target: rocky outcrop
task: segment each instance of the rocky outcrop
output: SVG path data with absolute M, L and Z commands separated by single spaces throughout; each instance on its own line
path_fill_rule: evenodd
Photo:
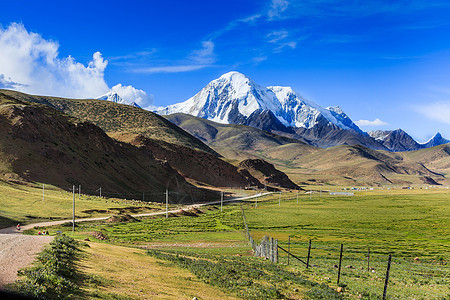
M 246 172 L 250 173 L 253 177 L 257 178 L 260 182 L 269 186 L 273 186 L 281 188 L 294 189 L 301 189 L 296 184 L 292 182 L 286 174 L 278 170 L 271 164 L 261 159 L 246 159 L 238 165 L 240 172 Z

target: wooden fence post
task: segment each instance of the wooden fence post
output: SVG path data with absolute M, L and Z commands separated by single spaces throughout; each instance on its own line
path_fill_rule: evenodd
M 342 259 L 343 248 L 343 244 L 341 244 L 340 257 L 339 262 L 338 273 L 337 284 L 339 284 L 340 280 L 341 265 Z
M 288 252 L 287 261 L 287 265 L 289 265 L 290 251 L 290 235 L 288 238 Z
M 275 242 L 275 261 L 277 264 L 279 260 L 278 259 L 278 239 L 276 239 Z
M 308 252 L 307 261 L 306 268 L 309 268 L 310 252 L 311 250 L 311 240 L 309 240 L 309 245 Z
M 388 263 L 386 274 L 385 281 L 383 296 L 382 300 L 383 299 L 384 300 L 386 299 L 387 289 L 389 277 L 390 268 L 391 264 L 391 260 L 392 256 L 390 255 L 389 254 Z

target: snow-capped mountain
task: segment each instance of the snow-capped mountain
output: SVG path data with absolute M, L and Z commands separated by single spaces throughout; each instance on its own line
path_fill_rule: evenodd
M 421 145 L 425 148 L 428 148 L 444 144 L 449 143 L 450 143 L 450 140 L 448 140 L 442 137 L 442 136 L 439 132 L 434 136 L 427 142 Z
M 368 132 L 368 135 L 376 139 L 380 143 L 388 149 L 395 152 L 400 151 L 408 151 L 417 150 L 423 148 L 422 145 L 415 141 L 411 136 L 401 129 L 389 131 L 384 131 L 380 130 Z
M 111 90 L 105 94 L 96 98 L 96 99 L 101 100 L 105 100 L 117 103 L 129 105 L 137 107 L 141 108 L 140 107 L 137 103 L 133 102 L 128 102 L 123 99 L 118 93 Z
M 248 124 L 251 119 L 255 120 L 257 115 L 270 111 L 283 126 L 310 129 L 317 125 L 333 125 L 346 130 L 352 129 L 358 132 L 362 132 L 339 107 L 323 108 L 315 103 L 304 98 L 290 87 L 272 86 L 266 88 L 256 83 L 246 76 L 238 72 L 229 72 L 212 81 L 198 93 L 186 101 L 172 105 L 156 112 L 160 114 L 184 113 L 226 124 Z

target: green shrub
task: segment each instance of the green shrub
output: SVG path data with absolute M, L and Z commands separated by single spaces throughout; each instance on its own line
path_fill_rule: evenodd
M 10 286 L 12 290 L 23 295 L 30 296 L 39 299 L 66 299 L 71 297 L 79 288 L 74 281 L 76 270 L 74 264 L 74 260 L 77 253 L 79 251 L 78 244 L 74 239 L 63 235 L 58 235 L 40 254 L 35 265 L 31 267 L 19 270 L 18 275 L 23 277 Z

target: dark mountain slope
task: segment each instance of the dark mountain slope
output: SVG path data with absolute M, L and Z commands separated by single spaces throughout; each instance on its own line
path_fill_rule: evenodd
M 109 137 L 99 128 L 91 123 L 78 121 L 74 118 L 63 115 L 58 111 L 43 105 L 35 104 L 15 99 L 4 94 L 0 94 L 0 175 L 3 180 L 16 181 L 34 181 L 48 183 L 66 189 L 81 184 L 85 193 L 95 193 L 98 188 L 102 186 L 102 194 L 108 196 L 118 196 L 140 194 L 144 191 L 151 193 L 162 193 L 168 184 L 171 189 L 175 186 L 175 178 L 182 186 L 181 192 L 185 195 L 193 194 L 198 190 L 189 184 L 173 169 L 166 163 L 154 159 L 151 152 L 123 143 L 117 142 Z

